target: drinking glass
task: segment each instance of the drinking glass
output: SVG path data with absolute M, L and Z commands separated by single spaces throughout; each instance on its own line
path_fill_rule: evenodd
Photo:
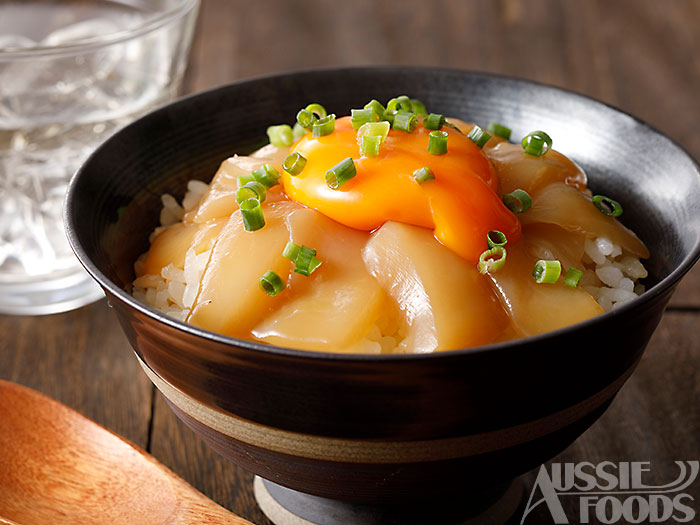
M 0 0 L 0 312 L 12 314 L 48 314 L 73 309 L 103 297 L 100 289 L 81 267 L 69 248 L 62 224 L 62 204 L 68 180 L 95 147 L 128 122 L 175 97 L 181 84 L 200 0 Z

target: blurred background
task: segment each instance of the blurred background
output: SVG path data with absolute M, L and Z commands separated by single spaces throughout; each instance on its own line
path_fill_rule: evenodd
M 700 2 L 696 0 L 363 0 L 203 0 L 183 93 L 193 93 L 242 79 L 301 69 L 357 65 L 421 65 L 475 70 L 519 77 L 572 90 L 611 104 L 653 125 L 683 146 L 697 160 L 700 156 Z M 39 389 L 140 445 L 218 503 L 257 523 L 268 523 L 257 507 L 252 496 L 251 475 L 222 460 L 202 444 L 172 413 L 140 369 L 104 300 L 73 312 L 38 318 L 0 315 L 0 377 Z M 602 419 L 554 461 L 648 461 L 667 468 L 659 483 L 676 479 L 672 461 L 696 459 L 700 450 L 700 345 L 695 336 L 700 318 L 700 266 L 683 280 L 639 367 Z M 700 501 L 700 483 L 688 490 Z M 526 478 L 528 494 L 534 480 L 532 472 Z M 526 522 L 539 523 L 535 512 Z M 119 398 L 119 405 L 105 401 Z

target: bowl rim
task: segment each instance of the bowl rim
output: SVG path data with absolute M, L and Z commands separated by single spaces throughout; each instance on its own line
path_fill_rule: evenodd
M 0 62 L 8 62 L 13 60 L 40 59 L 57 56 L 67 56 L 96 50 L 140 37 L 183 17 L 199 6 L 201 0 L 176 0 L 175 4 L 163 10 L 156 11 L 153 16 L 146 18 L 133 27 L 122 29 L 106 35 L 88 38 L 72 43 L 54 46 L 39 45 L 26 48 L 0 48 Z
M 522 344 L 533 345 L 553 337 L 563 336 L 570 332 L 587 329 L 595 325 L 625 314 L 640 305 L 649 303 L 678 283 L 700 258 L 700 239 L 676 268 L 640 296 L 619 307 L 581 322 L 544 333 L 492 344 L 427 353 L 397 354 L 374 354 L 342 353 L 297 349 L 231 337 L 179 321 L 137 300 L 133 296 L 117 286 L 97 268 L 80 245 L 71 218 L 76 185 L 87 165 L 111 142 L 134 124 L 150 116 L 167 112 L 171 106 L 188 103 L 193 99 L 208 97 L 235 87 L 306 75 L 375 73 L 380 72 L 413 72 L 458 75 L 513 83 L 557 92 L 565 96 L 603 107 L 630 118 L 647 131 L 665 140 L 669 146 L 677 149 L 689 160 L 700 178 L 700 165 L 687 150 L 663 132 L 639 118 L 617 107 L 581 93 L 549 84 L 513 76 L 489 72 L 430 66 L 348 66 L 344 67 L 312 68 L 252 77 L 218 86 L 182 97 L 145 115 L 117 132 L 94 151 L 72 177 L 68 186 L 63 213 L 66 231 L 71 247 L 81 263 L 92 277 L 109 293 L 139 312 L 171 327 L 225 346 L 241 347 L 247 350 L 285 357 L 327 361 L 357 362 L 394 361 L 421 361 L 427 359 L 459 359 L 469 355 L 477 355 L 489 352 L 517 351 Z

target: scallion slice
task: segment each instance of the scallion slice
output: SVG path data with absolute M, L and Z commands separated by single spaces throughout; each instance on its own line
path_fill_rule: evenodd
M 532 207 L 532 202 L 531 198 L 527 192 L 521 189 L 517 189 L 512 192 L 504 195 L 502 199 L 505 205 L 514 213 L 521 213 Z
M 383 141 L 387 136 L 391 126 L 388 121 L 381 121 L 379 122 L 374 122 L 365 124 L 361 126 L 357 133 L 357 138 L 358 144 L 362 145 L 362 138 L 365 136 L 380 136 Z
M 493 273 L 501 269 L 505 264 L 507 253 L 504 247 L 500 246 L 497 246 L 485 251 L 480 255 L 477 267 L 481 274 Z
M 282 255 L 288 259 L 295 263 L 294 272 L 308 276 L 323 262 L 316 258 L 316 250 L 303 246 L 297 245 L 290 240 L 286 245 Z
M 374 110 L 375 114 L 380 118 L 378 119 L 383 119 L 383 115 L 385 110 L 384 106 L 378 101 L 376 99 L 372 99 L 371 101 L 367 103 L 364 107 L 366 109 L 370 108 Z
M 357 133 L 357 140 L 360 147 L 360 154 L 366 156 L 377 156 L 379 153 L 381 144 L 386 137 L 390 128 L 390 124 L 386 121 L 379 122 L 373 122 L 367 123 L 360 127 Z
M 282 166 L 284 170 L 292 175 L 299 175 L 303 170 L 307 162 L 307 160 L 304 156 L 297 152 L 293 152 L 286 157 L 284 161 Z
M 252 181 L 246 183 L 237 190 L 236 195 L 236 199 L 239 204 L 243 201 L 249 199 L 256 199 L 262 203 L 266 197 L 266 187 L 258 181 Z
M 273 297 L 279 294 L 285 288 L 285 284 L 278 274 L 270 270 L 269 270 L 259 278 L 259 285 L 268 295 Z
M 428 152 L 434 155 L 442 155 L 447 153 L 447 147 L 448 133 L 444 131 L 436 130 L 429 133 L 429 137 Z
M 327 116 L 327 112 L 325 108 L 321 105 L 317 103 L 310 103 L 305 109 L 310 112 L 314 114 L 318 119 L 322 119 Z
M 543 131 L 534 131 L 525 136 L 522 140 L 521 144 L 524 150 L 524 153 L 532 156 L 539 157 L 545 155 L 552 147 L 552 140 L 550 136 Z
M 430 168 L 425 166 L 413 172 L 413 176 L 416 181 L 420 184 L 422 184 L 430 180 L 434 180 L 435 176 Z
M 337 189 L 351 179 L 356 176 L 356 168 L 352 158 L 348 157 L 337 164 L 326 172 L 325 177 L 327 185 L 333 189 Z
M 252 172 L 250 173 L 246 173 L 238 176 L 237 180 L 239 188 L 243 186 L 248 183 L 256 180 L 255 176 Z
M 318 120 L 316 116 L 310 111 L 303 109 L 298 112 L 296 117 L 297 121 L 296 123 L 301 127 L 306 130 L 311 130 L 314 123 Z
M 244 225 L 246 231 L 255 231 L 261 229 L 265 224 L 260 201 L 254 198 L 250 198 L 240 202 L 240 208 Z
M 394 120 L 395 116 L 398 112 L 397 110 L 386 109 L 384 112 L 382 117 L 384 121 L 386 121 L 392 124 Z
M 488 127 L 488 131 L 490 131 L 493 135 L 498 136 L 507 140 L 510 138 L 512 131 L 511 129 L 496 122 L 491 122 Z
M 430 130 L 438 130 L 445 124 L 445 119 L 444 115 L 431 113 L 426 117 L 424 118 L 423 123 L 423 127 Z
M 417 117 L 415 113 L 403 110 L 399 110 L 394 117 L 394 120 L 392 124 L 392 129 L 394 129 L 410 133 L 414 130 L 418 122 Z
M 325 136 L 330 134 L 334 131 L 335 127 L 335 114 L 329 114 L 313 123 L 312 130 L 312 137 L 318 137 Z
M 351 117 L 350 121 L 352 126 L 356 130 L 366 123 L 373 122 L 379 120 L 373 108 L 365 108 L 361 109 L 351 109 Z
M 410 99 L 410 100 L 412 107 L 413 112 L 420 116 L 425 116 L 428 114 L 425 105 L 420 100 L 416 99 Z
M 478 126 L 474 126 L 467 136 L 470 140 L 480 148 L 482 148 L 491 137 L 491 135 Z
M 366 156 L 378 156 L 380 151 L 380 147 L 382 142 L 382 137 L 374 135 L 366 135 L 362 137 L 362 142 L 360 145 L 360 151 L 361 155 Z
M 267 133 L 270 143 L 275 146 L 280 147 L 290 146 L 293 142 L 293 134 L 291 126 L 285 124 L 270 126 L 267 129 Z
M 252 172 L 254 179 L 264 185 L 268 189 L 278 184 L 280 176 L 278 171 L 270 164 L 267 163 Z
M 316 250 L 305 246 L 301 246 L 295 260 L 295 265 L 294 272 L 298 273 L 305 276 L 309 276 L 321 263 L 321 261 L 315 257 L 316 253 Z
M 490 230 L 487 234 L 487 244 L 489 249 L 500 246 L 501 248 L 507 244 L 507 240 L 506 236 L 503 232 L 496 230 Z
M 295 262 L 299 254 L 300 250 L 300 246 L 289 240 L 283 251 L 282 255 L 286 258 L 294 262 Z
M 616 201 L 608 197 L 600 195 L 595 195 L 592 199 L 593 204 L 597 207 L 599 211 L 608 216 L 617 217 L 623 214 L 623 209 L 621 205 Z
M 538 260 L 533 268 L 532 275 L 537 283 L 546 283 L 551 284 L 556 282 L 559 278 L 561 274 L 561 263 L 557 260 Z
M 573 288 L 577 287 L 583 275 L 583 272 L 571 266 L 567 271 L 564 278 L 563 283 L 567 286 Z
M 387 110 L 402 110 L 410 112 L 413 112 L 412 104 L 410 99 L 407 95 L 402 95 L 392 99 L 387 102 Z

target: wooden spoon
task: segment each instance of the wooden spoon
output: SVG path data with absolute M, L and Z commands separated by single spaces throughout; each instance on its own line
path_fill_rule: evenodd
M 146 452 L 53 399 L 28 388 L 0 380 L 0 523 L 34 524 L 39 523 L 65 523 L 156 524 L 169 523 L 249 524 L 249 522 L 231 513 L 196 490 Z

